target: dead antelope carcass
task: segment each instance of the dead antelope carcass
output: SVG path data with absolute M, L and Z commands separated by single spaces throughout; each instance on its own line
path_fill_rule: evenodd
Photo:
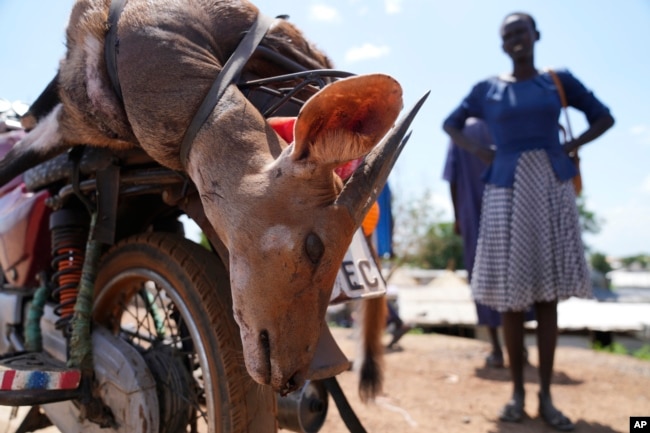
M 182 156 L 180 144 L 208 90 L 243 37 L 256 22 L 259 10 L 247 1 L 179 0 L 128 0 L 116 22 L 109 22 L 109 0 L 80 0 L 74 5 L 67 31 L 67 52 L 58 72 L 58 94 L 60 101 L 0 164 L 0 181 L 8 179 L 28 166 L 76 144 L 121 148 L 140 147 L 161 165 L 186 172 L 197 188 L 207 218 L 228 252 L 235 318 L 240 327 L 247 370 L 255 380 L 285 394 L 301 385 L 307 377 L 336 275 L 354 232 L 385 181 L 403 142 L 402 138 L 416 110 L 379 146 L 375 146 L 393 126 L 402 106 L 402 88 L 393 78 L 380 74 L 341 79 L 315 94 L 302 108 L 295 125 L 295 141 L 289 144 L 279 137 L 235 83 L 226 83 L 219 99 L 207 113 Z M 288 22 L 280 18 L 272 23 L 260 45 L 306 69 L 329 68 L 331 63 Z M 247 77 L 271 77 L 285 72 L 284 65 L 258 53 L 252 55 L 241 75 Z M 343 163 L 370 154 L 345 186 L 332 169 Z M 113 32 L 108 57 L 104 55 L 107 19 Z M 106 60 L 114 52 L 115 68 Z

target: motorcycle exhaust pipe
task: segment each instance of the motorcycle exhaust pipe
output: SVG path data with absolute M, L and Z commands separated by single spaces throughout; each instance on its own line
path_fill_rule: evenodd
M 315 433 L 319 431 L 325 420 L 328 408 L 328 394 L 326 389 L 322 382 L 318 381 L 307 381 L 302 388 L 291 393 L 284 397 L 278 396 L 277 400 L 278 412 L 277 418 L 280 428 L 294 432 L 303 433 Z

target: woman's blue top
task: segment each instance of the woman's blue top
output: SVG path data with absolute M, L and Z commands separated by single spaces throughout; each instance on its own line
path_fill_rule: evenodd
M 550 74 L 546 72 L 533 78 L 517 82 L 509 82 L 497 77 L 492 77 L 476 84 L 457 109 L 453 111 L 444 123 L 462 130 L 467 118 L 478 117 L 485 121 L 496 146 L 496 152 L 493 162 L 482 178 L 487 183 L 502 187 L 509 187 L 513 185 L 516 166 L 522 152 L 537 149 L 546 150 L 552 167 L 558 179 L 562 181 L 569 180 L 577 174 L 575 166 L 569 157 L 563 150 L 560 141 L 559 116 L 562 108 L 558 93 Z M 555 71 L 562 82 L 568 105 L 582 111 L 590 124 L 603 115 L 609 113 L 609 109 L 589 90 L 567 70 Z

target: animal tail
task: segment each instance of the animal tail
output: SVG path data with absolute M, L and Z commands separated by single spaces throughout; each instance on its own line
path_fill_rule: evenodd
M 29 169 L 63 152 L 67 147 L 63 145 L 61 135 L 58 126 L 58 115 L 63 105 L 59 104 L 46 116 L 23 138 L 13 146 L 0 162 L 0 186 L 5 185 L 14 178 Z
M 386 327 L 387 309 L 386 301 L 385 297 L 379 297 L 366 299 L 362 303 L 361 307 L 362 321 L 362 333 L 361 337 L 362 353 L 359 370 L 360 377 L 359 386 L 359 395 L 362 402 L 366 403 L 374 398 L 381 393 L 383 385 L 383 370 L 384 366 L 383 358 L 384 348 L 382 342 L 382 336 Z

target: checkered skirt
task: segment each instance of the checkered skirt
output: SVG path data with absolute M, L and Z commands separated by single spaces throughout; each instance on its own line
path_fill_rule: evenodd
M 514 185 L 510 189 L 487 184 L 484 194 L 479 236 L 471 285 L 475 300 L 499 311 L 523 311 L 535 303 L 566 299 L 572 296 L 590 298 L 592 294 L 588 268 L 586 264 L 572 182 L 561 182 L 556 179 L 545 150 L 526 151 L 521 155 L 516 169 Z

